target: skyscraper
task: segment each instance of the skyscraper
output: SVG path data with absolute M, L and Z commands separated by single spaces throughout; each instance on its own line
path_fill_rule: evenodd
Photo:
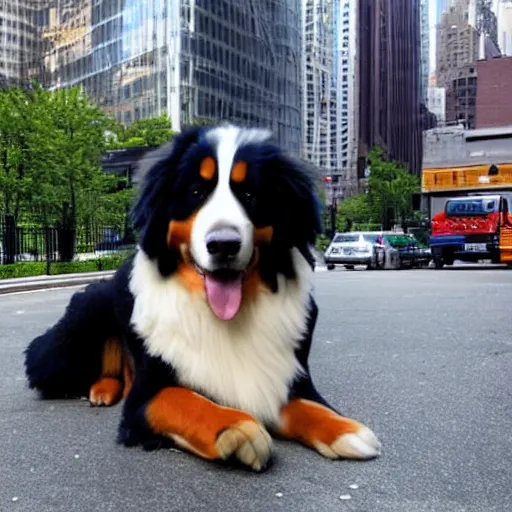
M 303 72 L 304 76 L 303 99 L 303 156 L 318 167 L 326 174 L 332 174 L 338 167 L 336 150 L 332 151 L 332 144 L 336 142 L 336 90 L 334 82 L 335 44 L 335 21 L 333 4 L 331 0 L 303 0 Z
M 38 29 L 44 42 L 38 61 L 44 63 L 40 75 L 45 86 L 53 88 L 81 85 L 96 102 L 124 124 L 167 112 L 175 129 L 198 120 L 229 120 L 242 124 L 252 124 L 271 128 L 285 147 L 298 154 L 301 148 L 301 0 L 258 0 L 257 4 L 235 0 L 75 0 L 37 0 Z M 14 0 L 19 5 L 35 5 L 34 0 Z
M 420 0 L 359 0 L 359 133 L 358 176 L 362 179 L 367 163 L 367 155 L 374 145 L 382 147 L 388 157 L 404 164 L 414 174 L 419 175 L 421 169 L 422 151 L 422 122 L 420 108 Z
M 480 36 L 487 38 L 493 43 L 497 49 L 499 45 L 498 40 L 498 33 L 497 18 L 495 13 L 493 10 L 493 4 L 492 0 L 470 0 L 475 3 L 475 26 Z M 485 50 L 480 54 L 480 58 L 485 58 Z
M 425 105 L 429 102 L 427 96 L 430 67 L 430 10 L 429 5 L 431 0 L 420 0 L 420 7 L 421 53 L 421 68 L 420 83 L 421 91 L 420 95 L 422 103 Z
M 353 168 L 355 160 L 356 138 L 355 138 L 357 118 L 354 114 L 357 106 L 356 85 L 356 5 L 349 0 L 304 0 L 303 7 L 304 17 L 303 48 L 304 97 L 303 104 L 303 157 L 316 165 L 324 175 L 330 175 L 329 193 L 339 199 L 357 191 L 357 180 L 354 176 Z
M 37 6 L 39 2 L 25 2 L 14 0 L 10 2 L 4 1 L 0 3 L 0 85 L 16 84 L 28 81 L 40 73 L 40 61 L 42 42 L 36 25 L 39 20 Z
M 470 23 L 470 19 L 474 18 L 469 0 L 452 0 L 447 9 L 442 15 L 437 31 L 436 76 L 438 86 L 446 90 L 446 123 L 462 122 L 467 128 L 473 128 L 475 122 L 476 88 L 476 61 L 478 57 L 479 43 L 479 35 L 474 25 Z
M 340 183 L 338 189 L 338 197 L 344 197 L 357 192 L 357 153 L 358 131 L 358 110 L 359 106 L 358 83 L 357 22 L 357 3 L 352 0 L 341 0 L 336 2 L 338 9 L 335 14 L 336 26 L 335 62 L 337 109 L 336 123 L 337 135 L 336 141 L 337 159 L 341 170 Z M 336 188 L 336 182 L 332 185 Z
M 496 6 L 497 22 L 497 35 L 498 45 L 503 55 L 512 56 L 512 2 L 501 2 Z

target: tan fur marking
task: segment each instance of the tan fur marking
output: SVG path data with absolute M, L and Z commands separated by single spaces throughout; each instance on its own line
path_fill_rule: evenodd
M 236 183 L 241 183 L 246 179 L 247 173 L 247 163 L 243 161 L 237 161 L 239 162 L 235 163 L 232 169 L 231 176 L 231 180 Z
M 351 419 L 340 416 L 326 407 L 311 401 L 300 399 L 296 399 L 288 403 L 281 411 L 281 423 L 280 434 L 287 438 L 298 440 L 314 448 L 321 444 L 329 446 L 337 440 L 339 436 L 344 434 L 355 433 L 361 428 L 361 424 Z
M 209 181 L 213 179 L 215 175 L 216 170 L 216 166 L 215 161 L 212 157 L 207 157 L 201 162 L 200 169 L 200 173 L 201 177 L 207 181 Z
M 169 388 L 162 389 L 146 408 L 145 416 L 150 427 L 155 433 L 166 436 L 174 440 L 178 446 L 206 459 L 223 459 L 235 454 L 245 464 L 259 471 L 269 458 L 271 450 L 271 438 L 262 425 L 248 414 L 239 410 L 220 406 L 196 393 L 184 388 Z
M 175 249 L 181 252 L 183 244 L 188 247 L 190 244 L 191 235 L 194 221 L 197 214 L 195 212 L 192 216 L 185 220 L 181 221 L 171 220 L 168 227 L 167 242 L 168 247 Z
M 89 400 L 92 405 L 101 406 L 101 405 L 108 406 L 114 405 L 121 399 L 122 391 L 122 384 L 119 379 L 111 377 L 101 377 L 90 389 L 89 396 Z
M 132 357 L 126 350 L 124 354 L 123 375 L 123 381 L 124 387 L 122 397 L 124 399 L 127 397 L 132 387 L 135 374 L 135 366 Z
M 103 350 L 102 365 L 102 376 L 118 377 L 122 374 L 123 356 L 123 348 L 119 339 L 115 338 L 109 338 L 105 343 Z
M 260 228 L 255 228 L 253 238 L 256 245 L 264 243 L 268 244 L 272 241 L 273 233 L 273 226 L 267 226 Z

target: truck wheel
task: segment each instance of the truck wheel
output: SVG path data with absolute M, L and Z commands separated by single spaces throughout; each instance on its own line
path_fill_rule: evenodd
M 335 265 L 331 263 L 329 264 L 327 264 L 327 268 L 330 272 L 331 271 L 335 269 Z
M 353 270 L 354 269 L 354 265 L 345 265 L 345 267 L 344 265 L 345 269 L 349 270 Z
M 434 264 L 436 269 L 441 269 L 443 268 L 445 263 L 442 257 L 440 256 L 435 256 L 434 259 Z
M 445 264 L 450 266 L 454 264 L 454 255 L 452 254 L 447 254 L 442 256 Z

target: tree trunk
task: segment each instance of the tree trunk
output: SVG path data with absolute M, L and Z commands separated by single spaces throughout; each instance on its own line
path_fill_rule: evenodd
M 4 199 L 4 212 L 7 216 L 11 214 L 12 193 L 8 191 L 4 191 L 3 195 Z M 2 153 L 2 164 L 6 175 L 9 175 L 7 163 L 8 158 L 7 151 L 8 150 L 3 150 Z
M 70 227 L 71 229 L 75 229 L 77 224 L 76 205 L 76 194 L 74 181 L 71 177 L 69 181 L 70 187 L 70 196 L 71 208 L 70 223 Z
M 14 216 L 17 220 L 18 219 L 20 208 L 21 199 L 21 195 L 18 190 L 18 192 L 15 197 L 14 212 Z M 20 182 L 23 180 L 24 174 L 24 165 L 22 162 L 18 167 L 17 172 L 18 179 Z

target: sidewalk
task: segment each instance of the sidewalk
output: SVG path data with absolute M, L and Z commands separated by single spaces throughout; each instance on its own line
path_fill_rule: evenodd
M 48 289 L 53 288 L 60 288 L 83 285 L 103 279 L 112 277 L 115 271 L 102 271 L 100 272 L 93 272 L 55 275 L 51 276 L 43 275 L 19 278 L 0 279 L 0 295 L 19 292 Z M 316 262 L 315 272 L 323 272 L 327 270 L 321 254 L 317 250 L 313 251 Z
M 48 276 L 44 275 L 20 278 L 0 279 L 0 295 L 17 292 L 39 290 L 53 288 L 59 288 L 82 285 L 110 277 L 114 275 L 114 271 L 104 271 L 100 272 L 94 272 Z

